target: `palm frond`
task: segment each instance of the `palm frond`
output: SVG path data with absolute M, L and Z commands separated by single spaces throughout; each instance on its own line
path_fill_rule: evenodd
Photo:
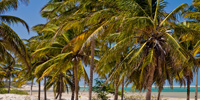
M 188 4 L 184 3 L 185 4 L 182 4 L 176 8 L 171 12 L 170 12 L 166 18 L 165 16 L 165 20 L 164 18 L 161 23 L 159 25 L 160 28 L 166 20 L 171 16 L 176 13 L 181 12 L 183 12 L 185 9 L 186 8 L 188 7 Z
M 25 26 L 29 33 L 29 27 L 27 23 L 23 20 L 17 17 L 13 16 L 5 15 L 1 15 L 0 18 L 0 20 L 6 23 L 11 24 L 20 23 Z

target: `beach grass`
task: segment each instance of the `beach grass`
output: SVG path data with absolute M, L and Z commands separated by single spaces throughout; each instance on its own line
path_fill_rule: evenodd
M 24 90 L 20 90 L 12 88 L 11 89 L 9 93 L 12 94 L 17 94 L 24 95 L 28 95 L 28 92 Z M 7 94 L 8 92 L 7 88 L 0 88 L 0 94 Z

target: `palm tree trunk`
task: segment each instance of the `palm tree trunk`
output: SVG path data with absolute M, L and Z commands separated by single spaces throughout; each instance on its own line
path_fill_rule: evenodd
M 62 73 L 60 73 L 60 86 L 59 93 L 60 95 L 59 100 L 61 100 L 62 96 Z
M 91 46 L 91 54 L 90 67 L 90 74 L 89 87 L 89 100 L 91 100 L 92 96 L 92 92 L 93 78 L 93 74 L 94 60 L 94 53 L 95 49 L 94 51 L 95 47 L 95 41 L 94 37 L 92 37 Z
M 122 91 L 121 100 L 123 100 L 124 92 L 124 79 L 123 77 L 122 84 Z
M 60 94 L 59 95 L 59 92 L 55 98 L 56 100 Z
M 146 99 L 147 100 L 151 100 L 151 92 L 153 81 L 154 74 L 155 70 L 155 67 L 154 64 L 150 70 L 150 74 L 151 73 L 148 80 L 147 86 Z
M 75 72 L 74 70 L 75 74 L 74 72 L 75 78 L 75 94 L 76 92 L 75 100 L 78 100 L 78 71 L 77 64 L 77 60 L 75 60 L 75 65 L 74 63 L 75 70 L 74 68 Z
M 40 90 L 41 85 L 39 80 L 38 86 L 39 84 L 38 89 L 39 87 L 38 92 L 38 100 L 40 100 L 40 92 L 41 88 Z
M 32 90 L 33 84 L 33 80 L 31 80 L 31 86 L 30 91 L 30 95 L 32 95 Z
M 158 95 L 157 100 L 160 100 L 160 93 L 161 95 L 162 88 L 163 87 L 159 86 Z
M 75 86 L 75 77 L 74 73 L 75 69 L 74 71 L 75 68 L 73 68 L 73 78 L 72 82 L 73 80 L 72 87 L 71 86 L 72 93 L 71 100 L 74 100 L 74 96 Z
M 86 80 L 84 83 L 84 87 L 83 92 L 85 92 L 85 90 Z
M 44 100 L 47 100 L 46 89 L 46 76 L 44 76 Z
M 189 74 L 187 77 L 187 100 L 190 100 L 190 83 Z
M 8 94 L 10 92 L 11 80 L 11 76 L 9 72 L 9 83 L 8 90 Z
M 115 95 L 114 100 L 118 100 L 118 86 L 119 78 L 117 76 L 115 83 Z
M 196 83 L 195 96 L 195 100 L 197 100 L 198 94 L 198 68 L 197 66 L 196 73 Z

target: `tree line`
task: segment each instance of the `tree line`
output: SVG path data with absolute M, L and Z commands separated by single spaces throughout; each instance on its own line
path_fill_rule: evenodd
M 33 80 L 36 79 L 39 86 L 38 99 L 40 100 L 40 90 L 41 80 L 44 80 L 44 99 L 46 100 L 46 91 L 52 87 L 56 98 L 61 100 L 63 92 L 70 89 L 72 94 L 71 100 L 78 100 L 79 90 L 79 80 L 84 78 L 85 84 L 89 86 L 89 100 L 92 100 L 93 72 L 97 73 L 101 78 L 106 79 L 104 84 L 111 84 L 115 89 L 115 93 L 114 100 L 118 100 L 118 95 L 119 85 L 127 85 L 131 84 L 133 89 L 142 91 L 146 89 L 146 100 L 151 100 L 151 91 L 153 83 L 158 89 L 158 100 L 160 99 L 160 94 L 167 81 L 172 88 L 175 81 L 187 87 L 187 100 L 189 100 L 190 94 L 190 85 L 193 80 L 194 72 L 198 76 L 198 70 L 200 54 L 199 12 L 200 2 L 197 0 L 193 0 L 193 5 L 182 4 L 169 13 L 164 10 L 168 3 L 164 0 L 78 0 L 50 0 L 41 10 L 41 16 L 47 19 L 47 23 L 43 24 L 39 24 L 30 28 L 38 34 L 26 40 L 22 40 L 12 29 L 8 24 L 13 23 L 21 23 L 26 27 L 29 33 L 29 28 L 26 22 L 19 18 L 3 14 L 7 11 L 16 9 L 19 3 L 27 4 L 30 0 L 9 0 L 5 1 L 0 1 L 0 34 L 1 62 L 0 67 L 1 81 L 8 79 L 11 83 L 11 76 L 19 86 L 30 80 L 33 85 Z M 89 76 L 84 68 L 89 65 L 90 67 L 90 74 Z M 196 92 L 195 99 L 197 100 L 198 77 L 196 79 Z M 185 19 L 180 22 L 179 18 Z

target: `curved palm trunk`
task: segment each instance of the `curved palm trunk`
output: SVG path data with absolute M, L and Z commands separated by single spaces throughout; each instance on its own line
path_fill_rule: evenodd
M 190 100 L 190 83 L 189 74 L 187 77 L 187 100 Z
M 148 80 L 147 86 L 146 99 L 147 100 L 151 100 L 151 92 L 153 81 L 154 74 L 155 70 L 155 67 L 154 64 L 150 70 L 150 74 L 151 73 Z
M 195 100 L 197 100 L 198 94 L 198 68 L 197 66 L 196 73 L 196 83 L 195 96 Z
M 46 76 L 44 76 L 44 100 L 47 100 L 46 89 Z
M 95 47 L 95 41 L 94 37 L 92 37 L 91 48 L 91 54 L 90 67 L 90 74 L 89 87 L 89 100 L 91 100 L 92 96 L 92 88 L 93 78 L 93 74 L 94 60 L 94 53 L 95 49 L 94 51 Z
M 40 92 L 41 88 L 40 90 L 41 85 L 40 87 L 41 84 L 39 80 L 38 86 L 39 84 L 38 89 L 39 87 L 38 92 L 38 100 L 40 100 Z
M 115 83 L 115 95 L 114 100 L 118 100 L 118 86 L 119 78 L 117 76 Z
M 122 85 L 122 91 L 121 100 L 123 100 L 124 92 L 124 80 L 123 78 Z
M 74 73 L 75 69 L 74 71 L 75 68 L 73 68 L 73 79 L 72 88 L 71 86 L 72 93 L 71 100 L 74 100 L 74 96 L 75 86 L 75 77 Z
M 30 91 L 30 95 L 32 95 L 32 90 L 33 84 L 33 80 L 31 80 L 31 86 Z
M 159 86 L 158 95 L 157 100 L 160 100 L 160 93 L 161 95 L 162 88 L 163 87 Z
M 63 83 L 62 78 L 62 73 L 60 73 L 60 87 L 59 91 L 60 97 L 59 95 L 59 100 L 61 100 L 62 96 L 62 81 Z
M 75 72 L 74 70 L 75 74 L 74 72 L 75 80 L 75 94 L 76 92 L 75 100 L 78 100 L 78 73 L 77 60 L 76 60 L 74 65 L 75 69 L 74 67 Z
M 56 100 L 60 94 L 59 95 L 59 92 L 55 98 Z

